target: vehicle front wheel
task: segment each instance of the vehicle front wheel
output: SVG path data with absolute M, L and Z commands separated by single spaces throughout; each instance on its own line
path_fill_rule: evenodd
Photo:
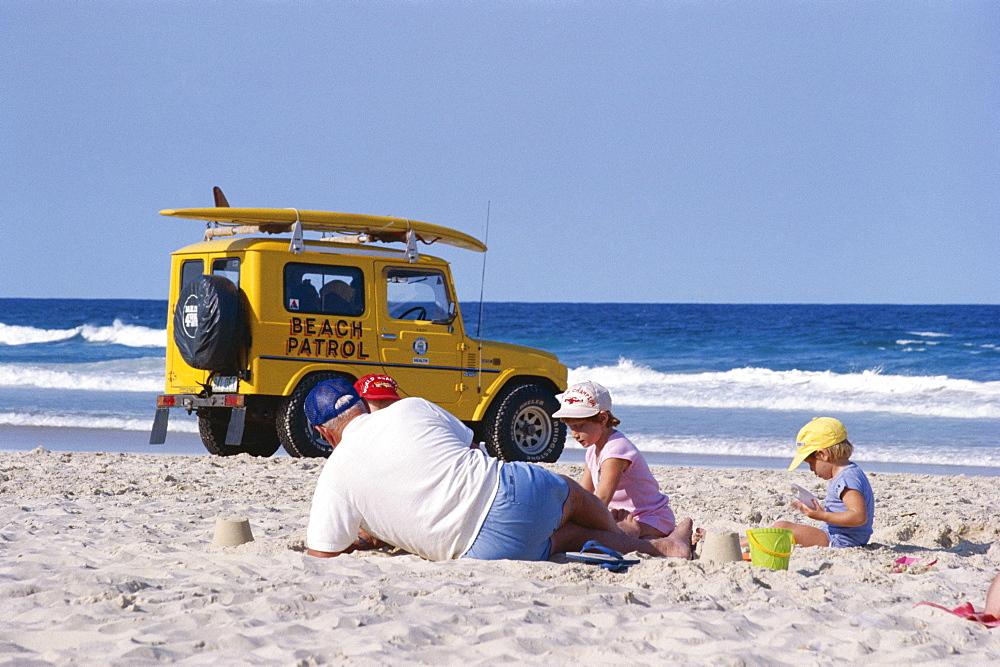
M 319 372 L 308 376 L 302 380 L 293 392 L 281 402 L 277 414 L 276 423 L 278 435 L 285 450 L 291 457 L 328 457 L 332 451 L 331 447 L 307 421 L 304 410 L 305 399 L 314 387 L 324 381 L 337 378 L 344 378 L 353 383 L 353 380 L 341 374 L 330 372 Z
M 566 425 L 551 416 L 558 408 L 558 402 L 552 392 L 537 384 L 523 384 L 510 389 L 504 396 L 498 397 L 489 410 L 481 428 L 488 450 L 496 457 L 506 461 L 556 462 L 564 449 L 566 433 Z
M 232 410 L 227 408 L 201 408 L 197 411 L 199 431 L 204 446 L 212 454 L 220 456 L 228 456 L 244 453 L 260 457 L 268 457 L 274 454 L 281 444 L 273 423 L 248 419 L 245 424 L 240 445 L 229 445 L 225 442 Z

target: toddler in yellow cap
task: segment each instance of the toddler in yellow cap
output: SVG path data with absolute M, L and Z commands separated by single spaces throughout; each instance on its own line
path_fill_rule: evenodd
M 812 508 L 797 500 L 791 503 L 794 507 L 810 518 L 824 523 L 823 529 L 787 522 L 777 522 L 771 527 L 792 529 L 796 543 L 802 546 L 852 547 L 866 545 L 872 533 L 875 505 L 872 489 L 865 474 L 850 458 L 854 448 L 847 438 L 847 431 L 839 420 L 828 417 L 819 417 L 812 420 L 800 430 L 796 439 L 798 448 L 789 470 L 794 470 L 805 460 L 813 473 L 822 479 L 831 480 L 822 506 L 814 500 Z

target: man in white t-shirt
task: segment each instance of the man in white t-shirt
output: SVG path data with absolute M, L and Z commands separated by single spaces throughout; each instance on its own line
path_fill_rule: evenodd
M 590 539 L 622 553 L 637 551 L 651 555 L 689 558 L 691 554 L 691 520 L 681 521 L 669 537 L 646 541 L 628 537 L 620 531 L 603 502 L 571 479 L 525 462 L 501 462 L 470 447 L 473 432 L 454 416 L 422 398 L 405 398 L 371 415 L 349 381 L 337 379 L 320 383 L 308 396 L 304 405 L 307 419 L 333 448 L 317 483 L 310 514 L 307 536 L 308 554 L 320 557 L 335 556 L 352 548 L 358 535 L 368 535 L 431 560 L 459 558 L 545 560 L 553 553 L 580 549 Z

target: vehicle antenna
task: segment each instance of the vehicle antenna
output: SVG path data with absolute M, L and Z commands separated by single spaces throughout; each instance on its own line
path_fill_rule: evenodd
M 477 334 L 478 348 L 477 394 L 482 392 L 482 331 L 484 303 L 484 293 L 486 262 L 486 253 L 483 253 L 483 257 L 481 281 L 481 288 L 478 318 Z M 486 222 L 484 236 L 484 244 L 488 245 L 489 224 L 490 212 L 490 202 L 488 199 L 487 206 Z

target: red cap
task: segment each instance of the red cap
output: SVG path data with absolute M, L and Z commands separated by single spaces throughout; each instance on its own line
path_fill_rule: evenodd
M 394 379 L 389 376 L 381 374 L 371 374 L 361 378 L 353 385 L 363 399 L 379 400 L 388 399 L 399 400 L 400 398 L 396 390 L 398 385 Z

